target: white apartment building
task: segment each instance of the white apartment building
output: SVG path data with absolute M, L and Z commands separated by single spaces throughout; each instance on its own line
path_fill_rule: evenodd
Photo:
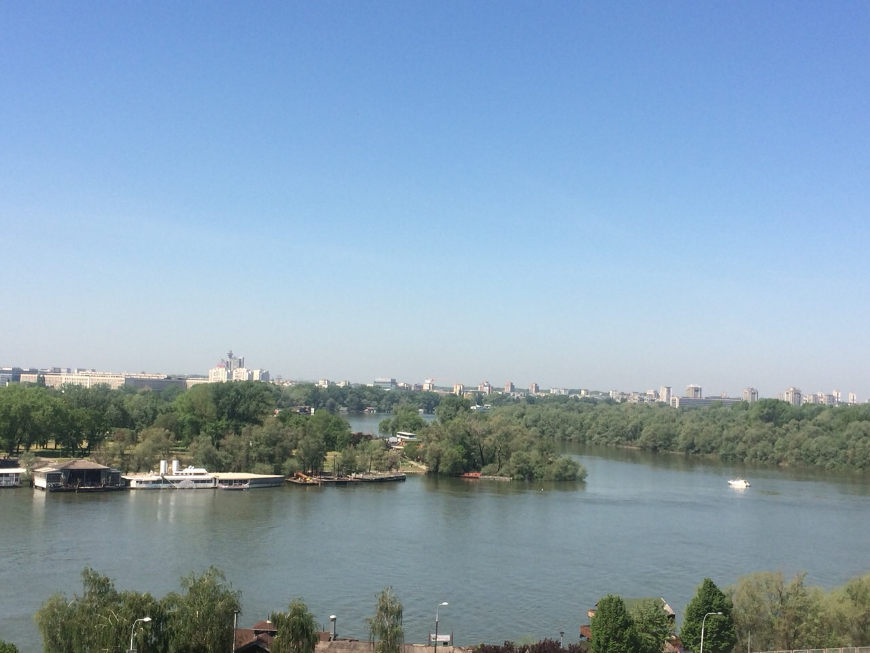
M 802 394 L 800 389 L 793 387 L 789 387 L 783 395 L 783 400 L 790 404 L 794 406 L 800 406 L 802 402 Z

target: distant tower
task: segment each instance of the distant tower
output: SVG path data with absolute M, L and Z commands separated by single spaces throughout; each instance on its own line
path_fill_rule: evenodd
M 462 383 L 455 383 L 453 386 L 453 394 L 458 396 L 462 396 L 464 392 L 464 387 Z
M 852 392 L 851 391 L 848 395 L 848 401 L 849 405 L 854 405 L 858 403 L 856 393 Z
M 539 393 L 539 384 L 532 382 L 529 387 L 529 392 L 531 395 L 535 395 Z
M 226 368 L 230 376 L 232 376 L 232 372 L 237 369 L 244 367 L 244 358 L 235 357 L 231 349 L 227 354 Z
M 435 390 L 435 384 L 434 379 L 430 378 L 425 379 L 422 387 L 423 391 L 431 392 Z
M 685 397 L 699 399 L 703 398 L 702 387 L 697 385 L 686 385 Z
M 659 401 L 666 402 L 664 403 L 670 404 L 672 394 L 672 390 L 670 386 L 661 386 L 659 392 Z
M 513 382 L 509 381 L 507 381 L 504 386 L 504 393 L 507 394 L 511 394 L 515 392 L 515 387 Z
M 752 387 L 748 387 L 743 389 L 742 399 L 747 402 L 752 403 L 758 400 L 758 390 Z
M 832 392 L 834 403 L 834 405 L 840 405 L 842 402 L 842 396 L 840 391 L 836 389 Z

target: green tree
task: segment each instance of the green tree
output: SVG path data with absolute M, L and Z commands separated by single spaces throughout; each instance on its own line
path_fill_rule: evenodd
M 633 604 L 630 614 L 634 622 L 638 637 L 638 653 L 661 653 L 664 645 L 670 638 L 673 628 L 670 616 L 665 612 L 662 600 L 658 599 L 646 599 Z
M 375 615 L 367 620 L 372 641 L 376 642 L 375 647 L 375 653 L 400 653 L 404 638 L 404 634 L 402 622 L 403 610 L 402 604 L 395 595 L 391 587 L 386 587 L 377 597 L 377 605 Z
M 590 650 L 594 653 L 637 653 L 639 641 L 634 621 L 627 611 L 624 601 L 620 596 L 611 594 L 604 597 L 598 602 L 595 613 L 590 624 Z
M 162 650 L 165 639 L 164 629 L 166 620 L 161 604 L 149 595 L 132 592 L 118 592 L 110 579 L 86 567 L 82 573 L 83 594 L 68 601 L 66 597 L 60 594 L 54 595 L 40 607 L 34 617 L 43 639 L 43 648 L 46 653 L 79 653 L 83 651 L 106 651 L 117 653 L 126 650 L 131 625 L 141 616 L 149 616 L 152 620 L 148 627 L 137 634 L 137 642 L 147 642 L 151 650 Z
M 702 627 L 704 631 L 704 650 L 710 653 L 727 653 L 731 651 L 737 640 L 732 614 L 732 603 L 710 578 L 705 578 L 686 608 L 684 619 L 680 634 L 681 639 L 684 645 L 696 652 L 700 650 Z
M 19 650 L 15 644 L 10 643 L 0 640 L 0 653 L 19 653 Z
M 416 433 L 426 426 L 426 422 L 419 414 L 415 407 L 408 405 L 398 406 L 393 417 L 382 420 L 379 425 L 379 433 L 393 435 L 400 431 Z
M 234 613 L 240 610 L 240 593 L 234 590 L 227 582 L 223 573 L 214 567 L 210 567 L 200 575 L 193 573 L 181 579 L 182 594 L 169 593 L 163 602 L 169 617 L 169 640 L 168 653 L 210 653 L 229 650 L 233 641 L 233 621 Z
M 271 649 L 272 653 L 313 653 L 318 639 L 317 627 L 314 617 L 300 597 L 290 603 L 287 613 L 274 613 L 269 617 L 276 629 L 276 635 Z
M 350 426 L 346 420 L 325 410 L 318 411 L 309 418 L 309 431 L 322 440 L 327 451 L 339 450 L 347 447 L 350 442 Z
M 452 394 L 444 396 L 435 411 L 437 418 L 440 423 L 445 423 L 454 419 L 458 414 L 470 412 L 470 401 L 461 397 Z
M 845 586 L 834 593 L 843 612 L 848 629 L 847 641 L 858 645 L 870 642 L 870 573 L 861 577 L 851 579 Z

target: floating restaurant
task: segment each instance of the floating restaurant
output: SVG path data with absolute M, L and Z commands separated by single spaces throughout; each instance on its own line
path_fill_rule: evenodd
M 68 462 L 45 466 L 34 470 L 32 482 L 33 487 L 52 492 L 89 492 L 108 491 L 124 489 L 120 471 L 88 460 L 73 460 Z

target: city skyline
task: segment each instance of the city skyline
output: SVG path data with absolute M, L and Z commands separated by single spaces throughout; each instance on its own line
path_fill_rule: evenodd
M 72 6 L 17 3 L 4 6 L 0 47 L 0 106 L 0 229 L 7 258 L 0 297 L 7 312 L 0 329 L 2 364 L 195 373 L 230 346 L 275 376 L 364 380 L 383 375 L 454 382 L 635 389 L 701 384 L 711 395 L 755 386 L 766 397 L 793 387 L 870 395 L 870 303 L 870 109 L 870 4 L 844 1 L 831 4 L 742 2 L 724 5 L 456 3 L 387 5 L 264 3 L 254 8 L 219 1 L 206 8 L 173 4 Z
M 29 372 L 27 382 L 35 382 L 35 371 L 52 373 L 56 375 L 73 374 L 143 377 L 185 377 L 197 382 L 221 382 L 247 380 L 282 383 L 286 382 L 337 385 L 379 385 L 385 387 L 397 387 L 410 386 L 419 390 L 458 393 L 481 391 L 485 393 L 550 393 L 554 391 L 561 394 L 569 390 L 608 394 L 618 393 L 618 400 L 627 400 L 633 395 L 655 395 L 657 400 L 669 403 L 672 397 L 699 399 L 727 398 L 754 401 L 760 398 L 777 398 L 796 405 L 803 403 L 828 403 L 838 405 L 859 403 L 857 392 L 840 388 L 807 390 L 792 386 L 769 393 L 752 386 L 744 386 L 739 392 L 727 391 L 704 392 L 702 385 L 691 383 L 684 386 L 684 391 L 680 393 L 680 386 L 661 385 L 656 388 L 622 387 L 602 387 L 594 383 L 558 385 L 541 384 L 536 381 L 516 384 L 512 379 L 492 384 L 487 378 L 476 383 L 427 377 L 421 379 L 401 378 L 387 376 L 352 379 L 320 375 L 310 378 L 276 375 L 263 368 L 245 368 L 245 356 L 238 357 L 230 350 L 227 355 L 205 371 L 173 372 L 150 370 L 115 370 L 87 367 L 7 365 L 0 360 L 0 386 L 6 379 L 4 370 L 16 369 Z M 63 381 L 59 377 L 52 385 L 56 386 Z M 102 379 L 96 383 L 112 383 Z

